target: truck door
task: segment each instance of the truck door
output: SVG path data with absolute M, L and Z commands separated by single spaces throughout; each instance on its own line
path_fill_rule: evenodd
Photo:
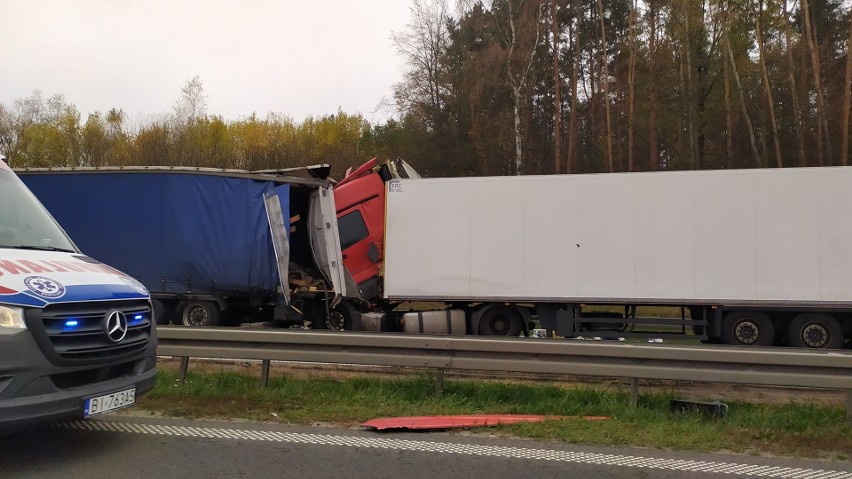
M 316 265 L 322 272 L 339 296 L 357 295 L 357 291 L 348 291 L 346 273 L 343 263 L 342 258 L 334 198 L 329 187 L 321 187 L 311 193 L 309 219 L 311 244 Z
M 289 213 L 290 185 L 285 184 L 268 191 L 263 197 L 272 239 L 282 291 L 288 305 L 290 304 L 289 273 L 289 258 L 290 254 L 289 237 Z
M 335 188 L 335 199 L 340 208 L 338 212 L 338 225 L 345 266 L 357 284 L 362 296 L 368 300 L 380 295 L 381 280 L 380 275 L 383 257 L 384 216 L 385 200 L 385 185 L 381 175 L 374 172 L 351 181 Z
M 341 212 L 338 216 L 341 246 L 344 253 L 344 263 L 358 285 L 364 297 L 371 298 L 379 295 L 378 289 L 379 284 L 380 266 L 383 257 L 382 236 L 384 232 L 384 195 L 370 199 L 349 209 Z

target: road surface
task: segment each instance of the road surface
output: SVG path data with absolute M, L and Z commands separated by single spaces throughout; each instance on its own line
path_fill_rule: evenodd
M 356 429 L 292 426 L 269 423 L 194 421 L 126 416 L 111 416 L 103 419 L 49 425 L 0 437 L 0 478 L 112 478 L 181 479 L 234 478 L 386 478 L 427 479 L 463 478 L 514 479 L 519 477 L 540 478 L 648 478 L 773 477 L 807 479 L 852 478 L 852 463 L 807 461 L 760 457 L 664 452 L 654 450 L 601 448 L 457 433 L 380 433 Z

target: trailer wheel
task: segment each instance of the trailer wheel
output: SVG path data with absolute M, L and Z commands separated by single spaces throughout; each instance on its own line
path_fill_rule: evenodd
M 516 309 L 506 306 L 492 306 L 484 311 L 479 321 L 478 330 L 478 335 L 503 336 L 518 337 L 522 331 L 523 325 L 523 317 Z
M 767 315 L 757 312 L 732 312 L 727 314 L 722 323 L 722 342 L 728 344 L 754 346 L 770 346 L 774 343 L 775 335 L 774 325 Z
M 167 303 L 160 300 L 152 300 L 153 317 L 157 325 L 168 325 L 170 322 L 174 313 L 174 309 L 170 303 Z
M 179 304 L 177 309 L 179 313 L 176 319 L 176 324 L 190 327 L 209 326 L 215 326 L 219 324 L 220 318 L 220 312 L 217 304 L 212 301 L 183 301 Z
M 330 313 L 323 322 L 324 329 L 341 330 L 351 330 L 354 324 L 360 324 L 360 319 L 361 313 L 355 305 L 347 301 L 341 301 Z
M 844 339 L 842 328 L 838 321 L 832 316 L 828 314 L 824 314 L 805 313 L 796 316 L 790 324 L 788 334 L 791 345 L 797 347 L 820 349 L 838 349 L 842 347 Z

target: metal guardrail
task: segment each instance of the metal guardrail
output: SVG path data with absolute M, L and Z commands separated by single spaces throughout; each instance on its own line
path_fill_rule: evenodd
M 741 347 L 589 342 L 546 339 L 509 338 L 493 339 L 377 333 L 249 330 L 226 328 L 202 328 L 158 327 L 158 355 L 182 357 L 181 376 L 185 376 L 189 358 L 243 359 L 263 361 L 262 383 L 266 385 L 270 360 L 426 368 L 442 371 L 446 369 L 518 372 L 632 378 L 631 404 L 635 405 L 638 395 L 638 379 L 652 379 L 838 389 L 847 391 L 847 418 L 852 420 L 852 353 L 843 351 L 821 351 L 785 348 L 745 348 Z

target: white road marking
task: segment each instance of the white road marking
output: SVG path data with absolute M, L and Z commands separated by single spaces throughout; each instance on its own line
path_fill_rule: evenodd
M 653 469 L 663 469 L 676 471 L 786 478 L 807 479 L 829 478 L 836 479 L 852 479 L 851 472 L 730 463 L 654 458 L 639 456 L 617 455 L 528 448 L 447 443 L 373 437 L 364 437 L 215 428 L 141 424 L 99 421 L 58 422 L 54 427 L 69 429 L 171 436 L 264 441 L 413 451 L 565 462 Z

